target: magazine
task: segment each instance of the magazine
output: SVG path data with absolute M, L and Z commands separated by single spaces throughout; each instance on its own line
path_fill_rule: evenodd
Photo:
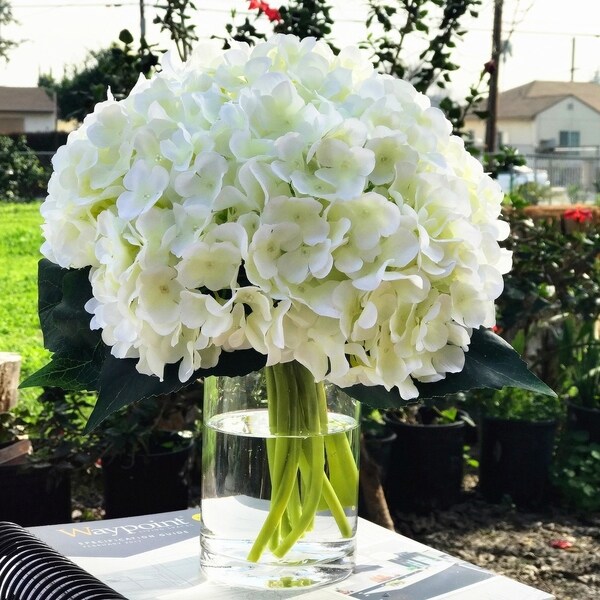
M 37 537 L 122 596 L 105 596 L 133 600 L 197 600 L 204 597 L 213 600 L 253 600 L 278 597 L 278 593 L 229 588 L 210 583 L 203 576 L 199 567 L 199 510 L 194 508 L 183 511 L 111 520 L 36 527 L 30 529 Z M 302 596 L 302 600 L 354 599 L 359 600 L 551 600 L 553 596 L 471 564 L 360 519 L 358 533 L 358 558 L 355 574 L 337 584 L 310 592 L 297 590 L 284 592 L 286 598 Z

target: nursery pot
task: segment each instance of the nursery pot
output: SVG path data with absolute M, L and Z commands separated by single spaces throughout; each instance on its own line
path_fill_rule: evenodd
M 71 522 L 71 487 L 70 472 L 50 465 L 38 466 L 23 464 L 0 466 L 0 521 L 10 521 L 26 527 L 46 525 L 67 522 Z
M 392 449 L 395 440 L 398 435 L 387 426 L 380 434 L 364 433 L 364 440 L 365 446 L 370 458 L 378 465 L 380 472 L 380 476 L 383 482 L 387 473 Z
M 499 502 L 508 497 L 518 506 L 529 507 L 538 507 L 546 501 L 549 490 L 549 474 L 552 460 L 556 427 L 556 420 L 534 422 L 530 421 L 484 417 L 482 422 L 480 463 L 479 468 L 479 489 L 484 499 L 490 502 Z
M 600 409 L 586 407 L 570 403 L 567 404 L 567 429 L 575 431 L 583 431 L 589 435 L 589 441 L 595 443 L 600 443 Z
M 166 432 L 152 441 L 147 452 L 139 451 L 133 454 L 116 455 L 102 459 L 102 468 L 104 488 L 104 504 L 106 519 L 116 518 L 179 510 L 188 508 L 189 484 L 189 463 L 194 439 L 179 434 Z M 166 446 L 164 442 L 171 442 L 174 446 Z
M 396 434 L 396 438 L 392 445 L 388 470 L 384 485 L 386 499 L 391 510 L 424 513 L 436 509 L 446 509 L 460 500 L 462 491 L 463 465 L 464 423 L 459 421 L 454 423 L 425 425 L 404 423 L 386 416 L 386 421 Z
M 355 541 L 357 518 L 359 430 L 359 405 L 338 388 L 315 382 L 313 375 L 298 362 L 270 366 L 244 377 L 213 377 L 205 379 L 203 422 L 201 533 L 201 568 L 210 579 L 230 585 L 257 589 L 298 588 L 308 589 L 337 581 L 351 574 L 355 561 Z

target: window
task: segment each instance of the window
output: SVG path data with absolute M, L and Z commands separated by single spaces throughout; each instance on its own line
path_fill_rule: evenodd
M 576 147 L 580 146 L 580 131 L 563 131 L 565 130 L 559 132 L 559 146 L 564 147 Z

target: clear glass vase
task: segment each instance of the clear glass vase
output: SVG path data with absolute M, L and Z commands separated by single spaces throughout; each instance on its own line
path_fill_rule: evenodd
M 208 578 L 230 585 L 263 589 L 318 586 L 341 580 L 351 573 L 355 563 L 355 539 L 357 519 L 359 435 L 359 404 L 338 388 L 315 382 L 309 371 L 295 361 L 266 368 L 259 372 L 236 378 L 214 377 L 205 379 L 203 445 L 201 565 Z

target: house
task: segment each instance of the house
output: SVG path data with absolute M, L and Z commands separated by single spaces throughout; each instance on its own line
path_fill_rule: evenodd
M 592 149 L 596 153 L 600 145 L 600 85 L 595 83 L 548 81 L 534 81 L 498 94 L 497 128 L 498 140 L 497 146 L 508 145 L 517 148 L 522 154 L 531 154 L 539 152 L 574 150 L 570 153 Z M 485 139 L 485 122 L 474 115 L 469 115 L 465 121 L 465 129 L 471 133 L 476 144 Z
M 56 108 L 56 100 L 43 89 L 35 87 L 0 87 L 0 134 L 46 132 L 56 130 L 57 113 Z

